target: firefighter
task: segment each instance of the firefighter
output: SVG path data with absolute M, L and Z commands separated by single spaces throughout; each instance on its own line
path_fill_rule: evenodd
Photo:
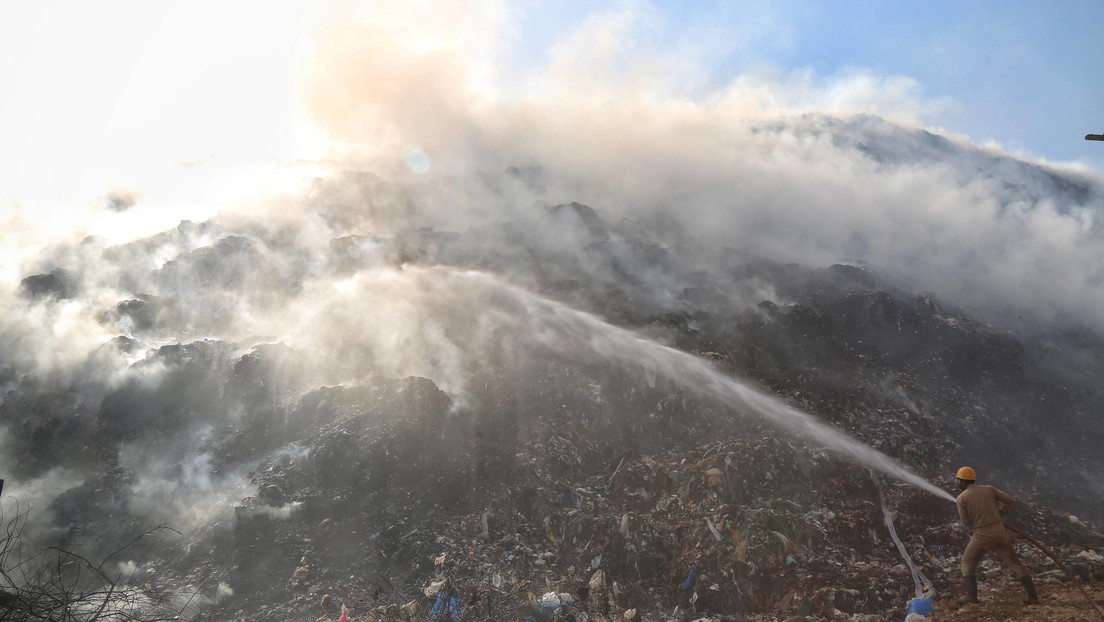
M 1011 569 L 1026 591 L 1025 605 L 1039 604 L 1035 587 L 1027 570 L 1014 551 L 1010 538 L 1004 527 L 1002 516 L 1008 512 L 1014 503 L 1013 497 L 994 487 L 976 484 L 976 472 L 971 467 L 961 467 L 956 474 L 956 480 L 961 491 L 956 501 L 961 522 L 972 528 L 972 535 L 960 561 L 966 597 L 960 602 L 967 603 L 978 603 L 976 566 L 985 552 L 992 551 L 998 555 L 1005 567 Z

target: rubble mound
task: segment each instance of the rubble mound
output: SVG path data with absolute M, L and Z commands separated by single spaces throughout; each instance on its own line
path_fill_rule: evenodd
M 259 492 L 238 506 L 233 537 L 234 558 L 188 560 L 210 570 L 203 580 L 210 589 L 223 580 L 240 596 L 204 614 L 203 619 L 277 620 L 339 615 L 343 604 L 353 619 L 398 620 L 451 618 L 468 620 L 563 619 L 616 620 L 632 609 L 644 620 L 772 620 L 795 614 L 814 620 L 902 618 L 915 582 L 887 531 L 886 514 L 892 517 L 910 555 L 940 598 L 955 596 L 958 559 L 968 535 L 953 526 L 954 509 L 949 503 L 849 464 L 819 448 L 777 437 L 768 429 L 730 417 L 727 424 L 691 415 L 663 447 L 641 452 L 630 433 L 615 437 L 603 428 L 591 384 L 580 374 L 572 396 L 581 410 L 538 414 L 518 444 L 518 431 L 483 425 L 477 433 L 466 433 L 478 423 L 450 410 L 429 381 L 416 378 L 367 391 L 322 390 L 306 397 L 300 407 L 327 411 L 305 440 L 306 453 L 263 464 L 251 477 Z M 1021 527 L 1049 541 L 1083 544 L 1063 551 L 1068 559 L 1079 557 L 1090 580 L 1104 577 L 1103 538 L 1089 525 L 1031 505 L 1015 510 Z M 409 416 L 380 425 L 366 408 L 367 404 L 421 403 Z M 1047 587 L 1065 578 L 1045 571 L 1048 560 L 1021 543 L 1017 549 Z M 986 588 L 1002 584 L 1002 570 L 991 560 L 980 571 Z M 653 423 L 639 423 L 639 431 L 654 435 Z M 953 484 L 948 474 L 939 480 L 948 490 Z
M 1104 579 L 1099 472 L 1104 338 L 1060 317 L 1051 326 L 992 323 L 860 265 L 805 267 L 748 255 L 737 249 L 704 249 L 653 222 L 616 221 L 579 202 L 542 208 L 522 219 L 451 232 L 419 226 L 361 235 L 362 211 L 344 210 L 319 181 L 320 218 L 342 233 L 293 261 L 278 254 L 288 245 L 307 244 L 291 228 L 184 223 L 169 233 L 102 251 L 102 280 L 117 277 L 95 309 L 97 328 L 115 337 L 63 372 L 39 374 L 65 352 L 4 354 L 0 362 L 0 420 L 15 476 L 52 485 L 37 535 L 93 558 L 119 551 L 159 522 L 179 530 L 177 539 L 160 532 L 157 551 L 112 559 L 135 583 L 182 595 L 180 611 L 196 621 L 375 620 L 779 620 L 903 620 L 907 601 L 925 584 L 943 604 L 956 592 L 959 557 L 967 539 L 949 502 L 858 467 L 811 441 L 796 441 L 740 408 L 700 394 L 649 365 L 601 358 L 587 335 L 545 335 L 560 348 L 523 348 L 506 339 L 462 353 L 469 332 L 539 332 L 547 327 L 512 320 L 533 310 L 503 294 L 457 320 L 445 312 L 420 318 L 414 331 L 346 347 L 338 330 L 322 352 L 258 334 L 236 315 L 274 313 L 317 292 L 317 275 L 343 279 L 325 293 L 360 292 L 293 326 L 307 330 L 329 313 L 360 322 L 363 306 L 390 304 L 388 284 L 418 270 L 487 275 L 574 318 L 599 316 L 616 332 L 688 353 L 716 372 L 804 410 L 877 449 L 951 493 L 954 469 L 967 463 L 1018 500 L 1010 521 L 1051 546 L 1088 583 Z M 14 299 L 39 317 L 66 317 L 88 303 L 70 300 L 92 276 L 73 269 L 29 276 Z M 980 621 L 983 610 L 1027 620 L 1034 610 L 1000 609 L 1009 582 L 990 560 L 980 572 L 991 607 L 968 608 L 954 615 Z M 1058 618 L 1065 587 L 1040 553 L 1016 543 Z M 383 358 L 413 348 L 429 371 L 395 373 Z M 419 302 L 437 308 L 436 289 L 415 287 Z M 370 270 L 385 273 L 379 280 L 357 278 Z

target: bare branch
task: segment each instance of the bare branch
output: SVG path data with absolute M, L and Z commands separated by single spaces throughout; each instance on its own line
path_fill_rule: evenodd
M 113 580 L 105 569 L 108 562 L 139 542 L 162 530 L 181 533 L 167 526 L 160 525 L 136 537 L 96 562 L 73 551 L 51 545 L 30 554 L 25 554 L 22 533 L 28 521 L 28 511 L 20 507 L 17 500 L 15 518 L 5 521 L 0 507 L 0 519 L 5 525 L 0 541 L 0 622 L 8 620 L 34 620 L 66 622 L 154 622 L 177 619 L 186 608 L 174 610 L 166 606 L 166 596 L 152 585 L 132 586 L 122 572 Z

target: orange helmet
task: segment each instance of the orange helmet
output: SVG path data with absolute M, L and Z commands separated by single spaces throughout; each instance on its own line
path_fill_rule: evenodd
M 959 469 L 956 474 L 956 478 L 963 480 L 974 481 L 977 479 L 975 471 L 971 467 L 965 466 Z

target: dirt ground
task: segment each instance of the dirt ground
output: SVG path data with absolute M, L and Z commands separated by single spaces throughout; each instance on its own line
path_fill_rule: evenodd
M 1076 586 L 1067 582 L 1057 583 L 1038 583 L 1038 589 L 1041 605 L 1025 606 L 1021 604 L 1025 593 L 1018 582 L 1007 579 L 978 592 L 980 605 L 968 605 L 957 611 L 950 611 L 941 607 L 936 610 L 934 619 L 958 622 L 1103 622 L 1104 618 L 1086 599 Z M 1096 603 L 1104 607 L 1104 585 L 1096 584 L 1083 586 Z

